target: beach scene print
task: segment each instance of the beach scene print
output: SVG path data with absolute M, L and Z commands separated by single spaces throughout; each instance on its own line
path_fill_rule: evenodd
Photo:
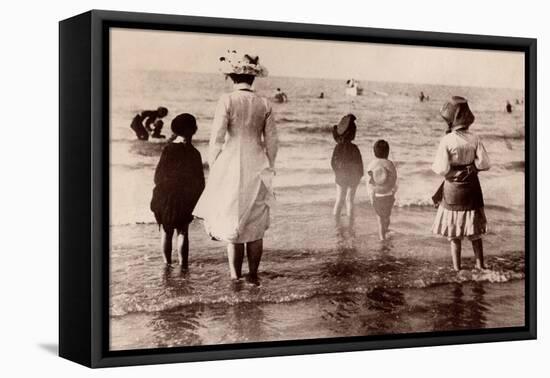
M 523 53 L 175 32 L 110 29 L 110 233 L 109 278 L 110 350 L 122 350 L 448 331 L 464 331 L 525 325 L 525 172 L 524 59 Z

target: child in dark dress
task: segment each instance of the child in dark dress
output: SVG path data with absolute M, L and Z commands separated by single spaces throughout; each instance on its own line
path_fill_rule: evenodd
M 177 233 L 177 246 L 179 259 L 182 269 L 188 269 L 188 252 L 189 248 L 188 231 L 189 224 L 193 219 L 192 212 L 205 186 L 205 182 L 202 161 L 200 153 L 192 144 L 192 137 L 197 129 L 196 121 L 193 115 L 183 113 L 174 118 L 171 124 L 171 128 L 174 134 L 182 139 L 178 138 L 164 148 L 155 172 L 154 181 L 155 185 L 151 203 L 151 207 L 157 222 L 162 228 L 162 246 L 165 263 L 171 264 L 172 240 L 175 230 Z
M 332 154 L 331 165 L 335 174 L 336 192 L 336 200 L 333 211 L 336 221 L 339 222 L 343 205 L 345 200 L 347 213 L 349 218 L 350 226 L 354 223 L 354 199 L 357 188 L 364 173 L 361 153 L 356 145 L 352 143 L 356 134 L 356 126 L 355 122 L 356 118 L 353 114 L 348 114 L 342 118 L 338 125 L 335 125 L 333 129 L 333 137 L 337 143 Z

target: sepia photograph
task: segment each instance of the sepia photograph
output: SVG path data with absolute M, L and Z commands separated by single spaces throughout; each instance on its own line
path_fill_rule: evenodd
M 526 182 L 525 171 L 525 52 L 155 30 L 114 27 L 109 29 L 109 346 L 110 351 L 423 333 L 525 327 Z

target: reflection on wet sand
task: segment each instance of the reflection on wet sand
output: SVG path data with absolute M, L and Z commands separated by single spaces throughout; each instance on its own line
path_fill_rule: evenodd
M 221 304 L 207 306 L 200 304 L 191 305 L 168 311 L 156 313 L 146 324 L 148 334 L 155 337 L 147 342 L 160 347 L 169 347 L 181 345 L 195 345 L 252 342 L 273 333 L 265 319 L 264 311 L 261 304 L 255 303 L 239 303 L 232 306 L 225 306 Z
M 347 330 L 350 334 L 361 335 L 390 333 L 400 329 L 404 332 L 413 331 L 404 319 L 411 313 L 421 316 L 428 314 L 432 324 L 424 325 L 425 331 L 468 329 L 476 329 L 486 327 L 487 313 L 491 310 L 484 297 L 485 290 L 483 281 L 465 284 L 457 283 L 450 285 L 442 285 L 436 289 L 436 298 L 419 306 L 417 296 L 412 296 L 415 303 L 409 303 L 407 296 L 399 287 L 372 286 L 363 293 L 356 293 L 339 284 L 339 289 L 344 289 L 344 294 L 327 299 L 329 305 L 322 309 L 321 316 L 327 327 L 335 332 L 342 332 L 342 322 L 348 325 L 353 318 L 352 329 Z M 352 229 L 336 225 L 336 248 L 338 252 L 335 260 L 327 262 L 322 271 L 322 277 L 327 280 L 337 280 L 345 277 L 351 290 L 355 283 L 350 277 L 369 275 L 383 275 L 382 280 L 374 280 L 374 282 L 383 282 L 394 274 L 402 272 L 404 268 L 416 264 L 418 261 L 392 256 L 392 240 L 379 241 L 379 246 L 371 250 L 369 256 L 361 255 L 355 247 L 355 234 Z
M 355 227 L 329 227 L 318 231 L 329 244 L 320 245 L 315 237 L 304 234 L 308 241 L 301 248 L 269 248 L 261 267 L 260 282 L 253 283 L 245 279 L 234 283 L 225 274 L 227 263 L 223 249 L 218 247 L 210 252 L 193 256 L 189 271 L 180 271 L 178 264 L 163 270 L 158 259 L 136 260 L 132 266 L 113 270 L 113 282 L 118 283 L 113 288 L 111 342 L 118 349 L 183 346 L 332 337 L 409 333 L 522 325 L 524 321 L 522 308 L 524 291 L 523 271 L 524 261 L 522 254 L 514 251 L 487 257 L 491 272 L 465 271 L 458 275 L 450 269 L 446 259 L 418 258 L 435 255 L 440 249 L 436 240 L 430 246 L 420 237 L 407 235 L 397 228 L 396 235 L 381 243 L 370 229 L 360 224 Z
M 451 285 L 448 295 L 448 301 L 434 304 L 434 329 L 447 329 L 451 330 L 462 329 L 477 329 L 485 327 L 487 319 L 486 314 L 489 309 L 484 297 L 486 292 L 483 283 L 479 282 L 471 283 L 466 289 L 462 284 Z

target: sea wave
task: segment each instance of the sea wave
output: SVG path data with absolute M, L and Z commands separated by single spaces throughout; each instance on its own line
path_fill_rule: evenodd
M 299 118 L 294 118 L 288 117 L 282 116 L 284 117 L 278 117 L 277 119 L 277 123 L 283 124 L 284 123 L 288 123 L 292 124 L 295 123 L 304 124 L 308 124 L 312 123 L 312 121 L 307 119 Z
M 142 156 L 159 156 L 167 143 L 165 140 L 156 142 L 152 142 L 133 140 L 129 141 L 130 145 L 130 152 Z M 203 139 L 193 139 L 193 145 L 197 146 L 200 145 L 208 144 L 210 141 Z
M 281 304 L 304 300 L 320 296 L 335 296 L 349 294 L 369 295 L 381 289 L 390 290 L 418 289 L 450 284 L 459 284 L 475 282 L 502 283 L 525 279 L 523 253 L 515 253 L 501 256 L 489 256 L 486 260 L 491 269 L 454 271 L 447 266 L 439 266 L 430 262 L 407 259 L 373 259 L 369 261 L 351 261 L 343 267 L 341 263 L 329 265 L 323 270 L 306 274 L 294 273 L 276 273 L 269 271 L 262 272 L 260 286 L 243 282 L 223 286 L 212 285 L 208 288 L 182 286 L 173 292 L 164 288 L 154 296 L 150 295 L 145 298 L 130 292 L 113 295 L 111 299 L 111 316 L 117 317 L 132 313 L 150 313 L 173 310 L 190 305 L 211 305 L 218 304 L 235 305 L 245 303 Z M 335 285 L 325 285 L 326 280 L 333 280 Z
M 290 131 L 294 133 L 313 134 L 327 134 L 332 133 L 332 127 L 328 126 L 305 126 L 301 127 L 295 127 L 290 130 Z

